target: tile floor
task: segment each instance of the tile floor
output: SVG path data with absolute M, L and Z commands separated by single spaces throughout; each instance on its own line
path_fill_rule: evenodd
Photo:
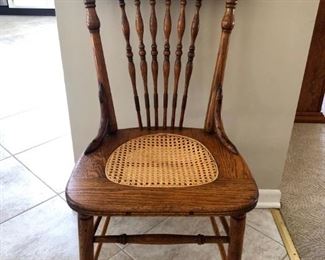
M 73 165 L 73 158 L 68 123 L 68 119 L 55 18 L 51 17 L 12 17 L 0 16 L 0 69 L 1 73 L 0 96 L 0 183 L 1 199 L 0 228 L 0 260 L 35 259 L 53 259 L 68 260 L 78 259 L 78 248 L 76 215 L 66 204 L 63 191 Z M 117 260 L 130 259 L 149 260 L 162 259 L 220 259 L 219 254 L 215 245 L 153 246 L 135 245 L 121 246 L 112 244 L 104 246 L 100 259 L 112 259 Z M 248 215 L 243 259 L 279 259 L 288 259 L 286 253 L 270 212 L 266 210 L 255 210 Z M 208 218 L 199 217 L 185 218 L 181 217 L 175 218 L 158 217 L 154 218 L 118 217 L 112 219 L 109 228 L 111 233 L 115 234 L 135 232 L 143 233 L 168 232 L 213 234 Z

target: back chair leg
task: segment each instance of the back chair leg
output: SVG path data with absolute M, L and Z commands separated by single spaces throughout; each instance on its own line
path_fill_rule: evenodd
M 240 215 L 242 216 L 231 217 L 230 220 L 230 241 L 228 249 L 228 260 L 239 260 L 241 259 L 243 244 L 245 225 L 246 215 Z
M 93 237 L 94 227 L 93 220 L 93 216 L 89 216 L 78 214 L 78 221 L 79 241 L 79 248 L 80 260 L 93 260 L 94 258 L 94 250 Z

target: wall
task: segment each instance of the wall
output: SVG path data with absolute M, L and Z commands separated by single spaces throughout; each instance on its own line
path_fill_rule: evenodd
M 225 126 L 229 135 L 247 160 L 260 188 L 267 189 L 278 189 L 280 184 L 298 98 L 317 8 L 318 0 L 246 0 L 239 2 L 236 14 L 236 26 L 233 33 L 224 86 L 224 106 L 223 111 Z M 98 127 L 99 109 L 97 98 L 97 86 L 89 36 L 85 24 L 85 12 L 81 1 L 56 0 L 56 5 L 63 63 L 74 147 L 75 157 L 79 157 L 85 147 L 95 135 Z M 116 108 L 116 112 L 120 128 L 137 125 L 129 78 L 127 72 L 127 61 L 125 55 L 125 45 L 120 28 L 120 12 L 117 1 L 102 1 L 97 3 L 102 23 L 102 35 L 111 85 Z M 190 88 L 189 106 L 185 124 L 199 127 L 203 125 L 215 59 L 220 30 L 219 22 L 224 10 L 223 1 L 205 0 L 201 12 L 201 20 L 193 78 Z M 157 1 L 159 19 L 163 18 L 163 1 Z M 130 23 L 134 25 L 134 8 L 128 8 Z M 137 53 L 136 35 L 131 35 L 134 52 Z M 148 24 L 149 8 L 145 5 L 144 15 L 146 24 Z M 189 31 L 187 27 L 185 34 L 185 49 L 188 45 Z M 163 35 L 160 21 L 158 34 L 161 41 Z M 193 8 L 190 9 L 188 19 L 193 13 Z M 162 45 L 159 45 L 160 57 L 162 53 Z M 174 54 L 175 40 L 171 47 Z M 175 8 L 173 16 L 178 16 Z M 171 37 L 175 39 L 175 29 Z M 147 50 L 151 46 L 147 40 Z M 160 80 L 160 92 L 163 87 Z M 143 89 L 140 83 L 138 88 Z

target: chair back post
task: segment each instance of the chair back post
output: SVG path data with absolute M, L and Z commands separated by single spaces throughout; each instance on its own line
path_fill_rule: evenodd
M 235 10 L 238 0 L 226 0 L 226 9 L 221 24 L 222 30 L 219 47 L 215 69 L 211 87 L 210 97 L 205 122 L 205 130 L 211 133 L 215 132 L 220 140 L 230 151 L 234 153 L 238 153 L 237 149 L 231 142 L 227 136 L 224 129 L 222 120 L 221 116 L 222 100 L 222 87 L 224 76 L 229 45 L 230 36 L 234 25 L 235 19 L 234 14 Z
M 109 81 L 105 61 L 101 40 L 100 33 L 100 22 L 96 12 L 96 0 L 83 0 L 87 11 L 87 24 L 89 31 L 91 35 L 92 42 L 95 61 L 98 84 L 99 92 L 100 109 L 101 111 L 100 125 L 97 136 L 95 138 L 86 149 L 85 154 L 90 153 L 96 149 L 100 146 L 104 138 L 107 134 L 117 132 L 117 125 Z

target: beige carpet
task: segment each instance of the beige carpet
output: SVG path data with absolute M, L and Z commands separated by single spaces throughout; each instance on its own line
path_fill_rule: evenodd
M 316 260 L 325 259 L 325 124 L 295 124 L 291 140 L 281 188 L 282 194 L 282 207 L 281 211 L 295 245 L 301 258 L 307 260 Z

